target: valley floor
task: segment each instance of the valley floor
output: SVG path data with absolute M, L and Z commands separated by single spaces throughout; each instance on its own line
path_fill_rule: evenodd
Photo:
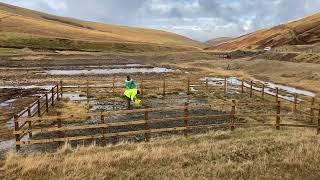
M 233 132 L 229 131 L 213 131 L 206 134 L 191 136 L 187 138 L 181 137 L 173 137 L 169 139 L 154 139 L 148 143 L 131 144 L 123 143 L 115 146 L 105 147 L 80 147 L 76 149 L 72 149 L 66 146 L 56 153 L 48 154 L 17 155 L 10 152 L 2 163 L 0 179 L 121 179 L 243 179 L 306 179 L 318 179 L 320 176 L 319 170 L 320 158 L 320 147 L 319 138 L 313 130 L 301 129 L 281 129 L 280 131 L 270 128 L 251 128 L 247 129 L 237 129 Z

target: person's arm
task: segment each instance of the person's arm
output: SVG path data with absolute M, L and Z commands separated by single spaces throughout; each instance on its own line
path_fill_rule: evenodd
M 132 87 L 133 89 L 137 88 L 135 81 L 132 80 Z

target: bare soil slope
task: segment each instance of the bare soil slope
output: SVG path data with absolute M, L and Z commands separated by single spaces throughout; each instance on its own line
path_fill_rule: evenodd
M 250 34 L 245 35 L 228 42 L 224 43 L 208 48 L 208 49 L 213 50 L 226 50 L 249 49 L 259 49 L 263 48 L 267 46 L 275 47 L 287 45 L 310 45 L 315 44 L 320 42 L 320 12 L 311 16 L 305 17 L 305 18 L 279 25 L 269 29 L 263 29 Z
M 2 3 L 0 3 L 0 46 L 7 46 L 22 45 L 28 46 L 25 41 L 39 41 L 41 42 L 46 40 L 55 42 L 58 38 L 60 44 L 67 43 L 73 43 L 72 41 L 103 43 L 123 43 L 144 44 L 157 46 L 161 45 L 170 47 L 183 46 L 184 48 L 197 47 L 195 48 L 203 47 L 202 43 L 190 39 L 176 34 L 158 30 L 138 28 L 105 24 L 80 20 L 71 18 L 60 17 L 47 14 L 22 8 Z M 18 39 L 24 39 L 24 42 L 17 40 Z M 9 40 L 16 44 L 9 43 Z

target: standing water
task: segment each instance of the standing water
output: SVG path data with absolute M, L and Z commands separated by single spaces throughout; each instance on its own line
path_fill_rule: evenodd
M 173 72 L 176 70 L 160 67 L 146 68 L 142 68 L 134 67 L 132 68 L 122 68 L 104 69 L 93 69 L 87 70 L 89 69 L 81 70 L 52 70 L 46 71 L 47 74 L 52 75 L 71 75 L 90 74 L 110 74 L 129 73 L 166 73 Z
M 294 100 L 293 94 L 296 94 L 311 97 L 315 97 L 315 93 L 308 91 L 289 86 L 277 84 L 272 82 L 267 82 L 255 79 L 254 80 L 254 81 L 259 82 L 266 85 L 264 90 L 266 94 L 275 95 L 274 89 L 278 88 L 278 89 L 286 92 L 289 94 L 283 95 L 279 95 L 281 98 L 292 101 Z M 238 90 L 238 86 L 241 86 L 242 82 L 236 77 L 231 77 L 227 78 L 228 87 L 228 91 L 231 92 Z M 223 78 L 215 77 L 208 77 L 201 79 L 203 81 L 208 79 L 208 84 L 211 86 L 224 86 L 224 80 Z M 253 86 L 253 89 L 258 91 L 262 91 L 262 88 L 257 87 Z M 251 85 L 245 82 L 244 85 L 245 87 L 250 88 Z

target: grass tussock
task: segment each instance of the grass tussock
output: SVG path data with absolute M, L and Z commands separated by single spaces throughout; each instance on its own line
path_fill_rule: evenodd
M 103 147 L 83 147 L 72 149 L 68 146 L 66 146 L 56 153 L 48 154 L 17 155 L 14 153 L 8 153 L 1 169 L 2 179 L 101 179 L 105 178 L 126 179 L 239 179 L 316 179 L 320 177 L 319 169 L 320 167 L 320 146 L 319 139 L 313 131 L 305 129 L 287 129 L 279 131 L 273 129 L 253 128 L 251 129 L 238 129 L 233 132 L 220 131 L 186 138 L 182 137 L 176 137 L 169 139 L 158 139 L 149 143 L 131 144 L 123 143 L 115 146 Z

